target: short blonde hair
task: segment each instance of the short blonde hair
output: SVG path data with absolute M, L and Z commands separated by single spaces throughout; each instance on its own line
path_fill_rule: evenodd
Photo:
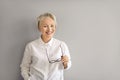
M 54 14 L 50 13 L 46 12 L 48 13 L 40 14 L 42 15 L 38 16 L 37 21 L 38 19 L 38 28 L 39 30 L 39 25 L 40 25 L 42 20 L 47 17 L 49 17 L 53 20 L 55 21 L 55 25 L 57 25 L 56 18 Z

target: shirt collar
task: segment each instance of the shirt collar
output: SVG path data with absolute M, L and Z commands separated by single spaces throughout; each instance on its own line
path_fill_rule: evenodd
M 48 42 L 46 43 L 42 40 L 41 36 L 40 39 L 39 39 L 41 44 L 44 46 L 52 46 L 53 38 L 50 38 L 52 39 Z

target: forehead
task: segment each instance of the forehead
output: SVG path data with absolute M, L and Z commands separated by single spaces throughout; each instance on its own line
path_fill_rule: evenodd
M 49 17 L 45 17 L 41 20 L 41 24 L 55 24 L 55 21 Z

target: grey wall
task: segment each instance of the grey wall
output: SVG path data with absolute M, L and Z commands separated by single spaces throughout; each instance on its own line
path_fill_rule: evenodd
M 25 46 L 29 41 L 36 39 L 39 35 L 38 31 L 37 30 L 37 22 L 36 17 L 40 14 L 46 12 L 50 12 L 54 13 L 57 17 L 58 24 L 57 29 L 57 31 L 55 37 L 66 42 L 68 45 L 71 53 L 72 61 L 72 67 L 69 71 L 65 71 L 65 80 L 120 80 L 120 1 L 112 0 L 58 0 L 0 0 L 0 80 L 23 80 L 20 74 L 20 68 L 19 66 L 21 62 Z

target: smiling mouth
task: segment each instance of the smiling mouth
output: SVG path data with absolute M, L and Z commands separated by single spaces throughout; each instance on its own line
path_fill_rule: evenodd
M 53 32 L 46 32 L 47 35 L 51 35 Z

